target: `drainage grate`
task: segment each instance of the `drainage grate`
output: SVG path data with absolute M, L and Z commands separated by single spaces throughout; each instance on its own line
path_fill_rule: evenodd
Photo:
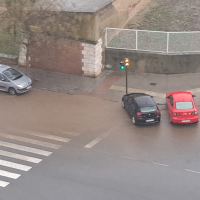
M 154 86 L 158 83 L 150 83 L 150 85 Z

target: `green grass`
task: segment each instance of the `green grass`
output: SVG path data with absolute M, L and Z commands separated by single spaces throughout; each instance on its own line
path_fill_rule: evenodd
M 14 42 L 13 36 L 8 33 L 4 32 L 5 31 L 0 30 L 0 53 L 14 55 L 18 56 L 19 54 L 19 50 L 20 50 L 18 42 Z

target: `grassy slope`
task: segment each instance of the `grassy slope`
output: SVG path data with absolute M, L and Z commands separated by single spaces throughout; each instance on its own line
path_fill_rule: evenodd
M 3 30 L 2 29 L 3 18 L 1 16 L 0 14 L 0 17 L 0 53 L 7 54 L 15 55 L 19 55 L 19 45 L 18 45 L 14 42 L 13 37 L 12 35 Z M 1 15 L 2 14 L 4 10 L 1 6 L 3 6 L 3 4 L 4 0 L 0 0 L 0 13 Z

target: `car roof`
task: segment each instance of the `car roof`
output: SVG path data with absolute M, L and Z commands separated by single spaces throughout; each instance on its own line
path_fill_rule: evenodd
M 6 65 L 0 64 L 0 73 L 1 73 L 7 69 L 11 67 Z
M 142 96 L 150 96 L 144 93 L 129 93 L 127 94 L 126 94 L 122 97 L 129 97 L 136 98 Z
M 191 101 L 192 101 L 193 97 L 192 99 L 192 94 L 189 92 L 179 92 L 181 93 L 177 93 L 173 94 L 174 101 L 176 102 Z
M 147 95 L 143 95 L 145 96 L 140 96 L 136 98 L 134 98 L 139 107 L 143 107 L 154 106 L 156 105 L 153 99 L 151 99 L 153 98 Z

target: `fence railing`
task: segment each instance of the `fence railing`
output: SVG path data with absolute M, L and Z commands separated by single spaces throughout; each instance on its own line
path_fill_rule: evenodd
M 140 30 L 126 29 L 106 28 L 106 48 L 118 49 L 131 50 L 149 52 L 159 53 L 172 54 L 183 54 L 200 53 L 200 31 L 188 32 L 170 32 L 154 31 Z

